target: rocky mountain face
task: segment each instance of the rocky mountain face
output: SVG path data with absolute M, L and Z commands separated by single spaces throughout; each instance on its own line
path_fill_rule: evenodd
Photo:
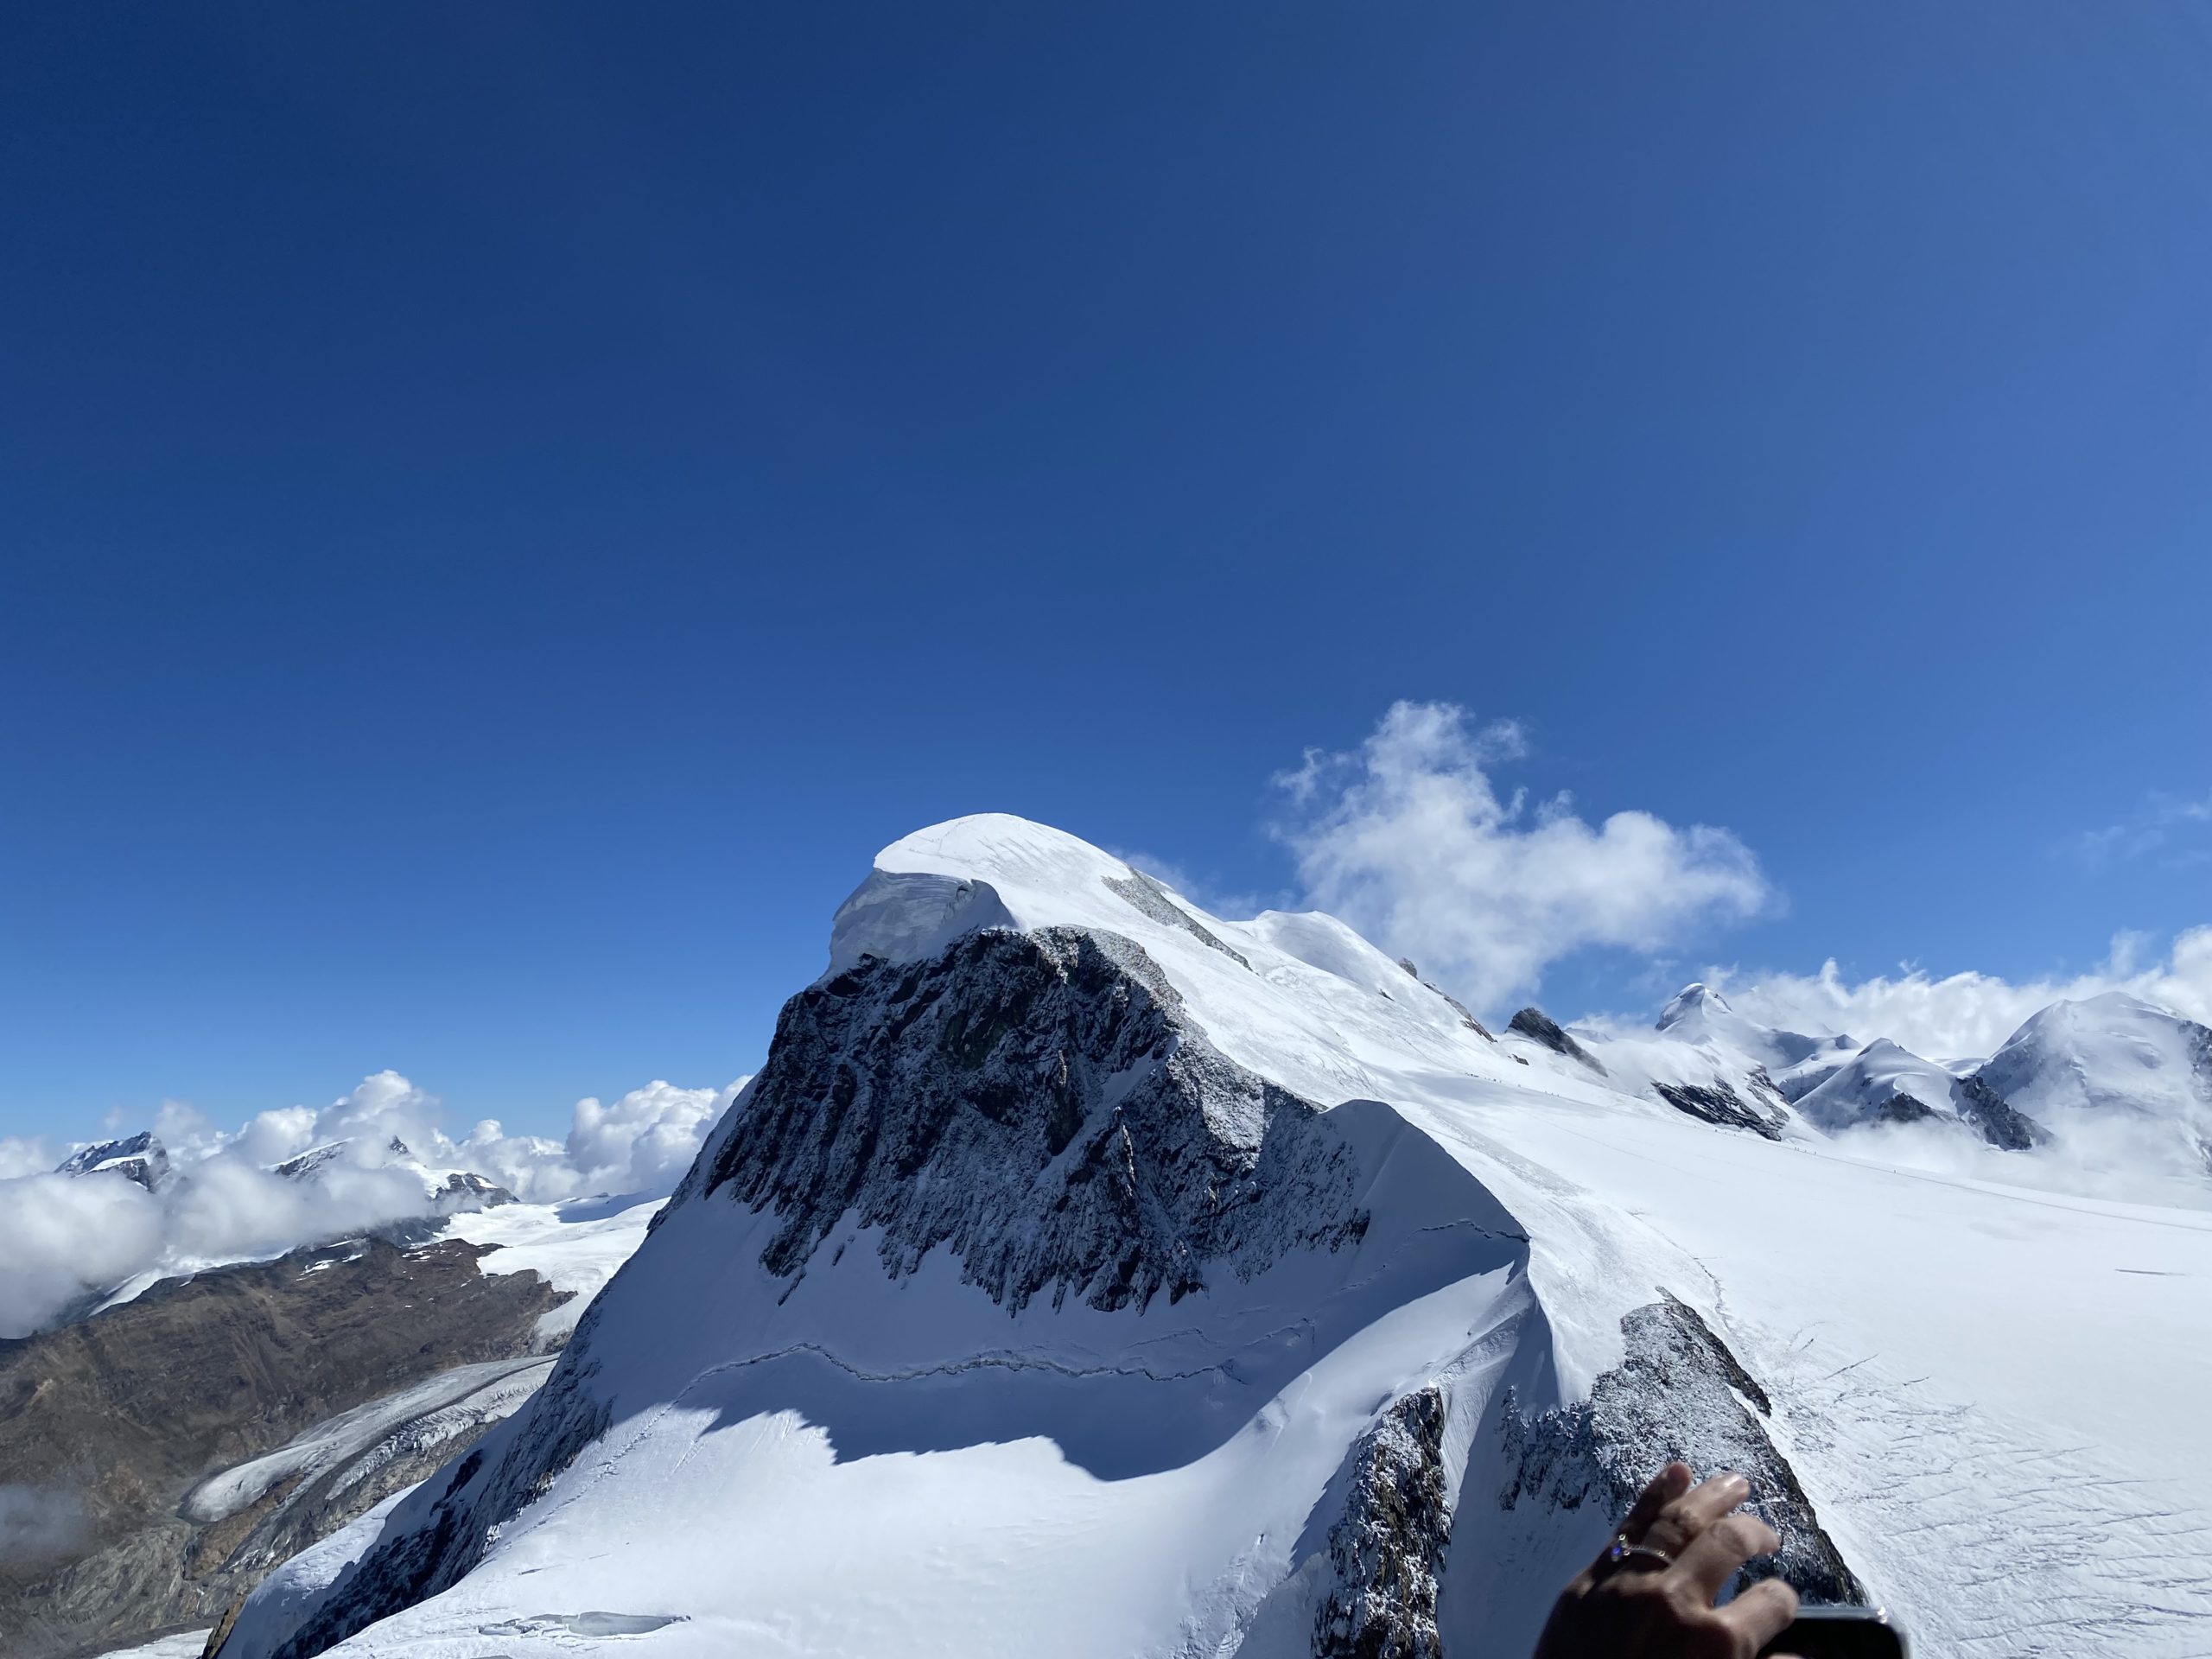
M 1354 1145 L 1316 1107 L 1227 1060 L 1185 1016 L 1180 995 L 1141 946 L 1112 934 L 1057 928 L 968 932 L 931 959 L 900 963 L 866 955 L 791 1000 L 753 1089 L 656 1223 L 657 1232 L 701 1210 L 752 1210 L 772 1223 L 757 1259 L 787 1300 L 810 1274 L 839 1268 L 848 1253 L 835 1234 L 866 1236 L 880 1275 L 895 1283 L 935 1254 L 995 1305 L 1016 1316 L 1033 1304 L 1135 1315 L 1261 1274 L 1294 1252 L 1334 1254 L 1358 1245 L 1370 1222 L 1356 1193 L 1360 1160 Z M 242 1624 L 235 1650 L 302 1659 L 465 1577 L 496 1530 L 552 1483 L 612 1421 L 600 1373 L 608 1357 L 594 1307 L 541 1396 L 511 1434 L 423 1488 L 404 1515 L 293 1629 Z
M 1440 1391 L 1427 1388 L 1396 1401 L 1356 1446 L 1350 1461 L 1351 1491 L 1328 1535 L 1332 1578 L 1316 1617 L 1312 1650 L 1317 1659 L 1441 1659 L 1442 1643 L 1437 1620 L 1439 1589 L 1450 1531 L 1452 1509 L 1443 1438 L 1447 1413 Z
M 1554 1020 L 1535 1007 L 1526 1007 L 1514 1014 L 1507 1029 L 1522 1035 L 1563 1057 L 1577 1061 L 1601 1077 L 1607 1075 L 1603 1065 Z
M 1782 1541 L 1774 1557 L 1747 1564 L 1738 1583 L 1772 1574 L 1785 1579 L 1810 1603 L 1860 1605 L 1867 1592 L 1822 1526 L 1790 1463 L 1775 1445 L 1764 1425 L 1774 1408 L 1766 1392 L 1694 1310 L 1669 1296 L 1632 1312 L 1622 1323 L 1626 1353 L 1620 1365 L 1599 1376 L 1587 1401 L 1529 1415 L 1509 1397 L 1498 1418 L 1506 1477 L 1494 1500 L 1507 1513 L 1529 1503 L 1554 1513 L 1589 1510 L 1600 1518 L 1620 1516 L 1658 1466 L 1678 1458 L 1697 1470 L 1731 1469 L 1746 1476 L 1758 1496 L 1753 1506 Z
M 1111 936 L 1057 928 L 1032 935 L 1000 931 L 973 933 L 934 962 L 902 965 L 872 957 L 803 993 L 787 1007 L 749 1108 L 707 1167 L 701 1198 L 723 1192 L 784 1218 L 762 1262 L 778 1274 L 800 1272 L 817 1245 L 849 1213 L 879 1233 L 878 1254 L 892 1276 L 912 1271 L 932 1249 L 948 1247 L 965 1279 L 1015 1312 L 1039 1294 L 1105 1310 L 1180 1300 L 1223 1269 L 1248 1279 L 1290 1249 L 1356 1242 L 1367 1222 L 1351 1205 L 1351 1153 L 1312 1105 L 1230 1064 L 1179 1018 L 1181 999 L 1141 948 Z
M 162 1283 L 136 1300 L 38 1336 L 0 1344 L 0 1467 L 10 1486 L 41 1495 L 69 1519 L 43 1551 L 0 1564 L 0 1649 L 15 1659 L 65 1659 L 169 1630 L 211 1625 L 272 1566 L 438 1465 L 512 1406 L 547 1362 L 531 1354 L 533 1325 L 559 1299 L 531 1273 L 488 1277 L 477 1271 L 478 1248 L 453 1241 L 410 1247 L 369 1239 Z M 404 1396 L 461 1367 L 455 1387 Z M 315 1436 L 346 1413 L 365 1414 L 332 1435 Z

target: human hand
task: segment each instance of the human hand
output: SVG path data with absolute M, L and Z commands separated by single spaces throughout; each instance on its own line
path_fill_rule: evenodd
M 1535 1659 L 1752 1659 L 1795 1618 L 1799 1599 L 1788 1584 L 1770 1578 L 1747 1588 L 1725 1608 L 1714 1605 L 1717 1596 L 1747 1559 L 1778 1548 L 1777 1535 L 1763 1521 L 1735 1511 L 1751 1495 L 1748 1481 L 1726 1471 L 1694 1485 L 1690 1468 L 1677 1461 L 1666 1466 L 1637 1498 L 1612 1545 L 1567 1586 L 1539 1639 Z

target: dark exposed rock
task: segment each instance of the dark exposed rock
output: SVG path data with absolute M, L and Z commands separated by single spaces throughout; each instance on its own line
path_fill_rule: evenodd
M 2005 1150 L 2026 1150 L 2045 1142 L 2050 1139 L 2048 1132 L 2032 1118 L 2012 1107 L 1990 1084 L 1978 1074 L 1961 1079 L 1959 1103 L 1961 1114 L 1974 1125 L 1992 1145 Z
M 486 1277 L 475 1264 L 483 1249 L 455 1241 L 411 1250 L 374 1239 L 157 1285 L 137 1300 L 52 1332 L 0 1344 L 0 1467 L 8 1481 L 73 1496 L 87 1521 L 81 1548 L 64 1560 L 0 1565 L 0 1650 L 16 1659 L 97 1652 L 166 1630 L 204 1626 L 251 1586 L 274 1560 L 349 1519 L 456 1449 L 450 1440 L 342 1494 L 311 1495 L 280 1534 L 241 1557 L 238 1548 L 290 1492 L 281 1488 L 237 1516 L 205 1527 L 179 1513 L 184 1495 L 203 1478 L 276 1449 L 319 1422 L 457 1365 L 528 1354 L 537 1318 L 563 1300 L 531 1273 Z
M 1433 985 L 1428 985 L 1459 1017 L 1463 1027 L 1476 1033 L 1486 1040 L 1496 1042 L 1494 1035 L 1459 1001 Z
M 1747 1506 L 1773 1527 L 1782 1541 L 1777 1554 L 1745 1564 L 1738 1583 L 1778 1574 L 1810 1602 L 1865 1604 L 1866 1592 L 1819 1522 L 1811 1501 L 1759 1420 L 1772 1412 L 1769 1396 L 1694 1310 L 1671 1297 L 1632 1311 L 1622 1322 L 1626 1350 L 1621 1366 L 1599 1376 L 1587 1402 L 1529 1417 L 1509 1397 L 1499 1419 L 1509 1474 L 1497 1502 L 1507 1511 L 1530 1502 L 1567 1510 L 1592 1506 L 1606 1517 L 1623 1514 L 1645 1483 L 1669 1461 L 1680 1459 L 1701 1475 L 1732 1468 L 1750 1480 L 1754 1497 Z
M 1141 872 L 1132 871 L 1127 878 L 1104 878 L 1104 885 L 1149 918 L 1191 933 L 1204 944 L 1229 957 L 1249 970 L 1249 960 L 1219 938 L 1175 903 L 1171 894 L 1157 881 Z
M 1440 1392 L 1432 1386 L 1397 1401 L 1351 1449 L 1350 1489 L 1343 1512 L 1329 1531 L 1327 1547 L 1333 1580 L 1316 1614 L 1313 1648 L 1317 1659 L 1440 1659 L 1437 1611 L 1439 1581 L 1451 1523 L 1443 1453 L 1444 1405 Z
M 1933 1109 L 1908 1093 L 1899 1092 L 1881 1102 L 1874 1109 L 1872 1116 L 1876 1121 L 1887 1123 L 1910 1123 L 1934 1117 L 1936 1114 Z
M 1654 1082 L 1653 1087 L 1666 1103 L 1686 1114 L 1719 1126 L 1747 1129 L 1771 1140 L 1779 1140 L 1783 1116 L 1780 1110 L 1770 1107 L 1764 1110 L 1742 1098 L 1726 1082 L 1718 1079 L 1707 1085 Z M 1755 1069 L 1751 1079 L 1752 1089 L 1766 1080 L 1764 1071 Z M 1767 1091 L 1779 1096 L 1767 1083 Z
M 516 1202 L 514 1194 L 485 1177 L 472 1172 L 449 1172 L 437 1201 L 441 1211 L 493 1207 Z
M 1180 999 L 1139 947 L 1103 932 L 983 931 L 965 937 L 932 963 L 898 964 L 869 958 L 787 1003 L 747 1109 L 714 1159 L 704 1188 L 776 1210 L 784 1224 L 762 1257 L 771 1272 L 794 1274 L 846 1214 L 883 1231 L 879 1249 L 891 1274 L 907 1274 L 941 1243 L 959 1255 L 964 1277 L 1015 1310 L 1041 1293 L 1109 1310 L 1202 1289 L 1210 1265 L 1248 1277 L 1300 1245 L 1337 1246 L 1364 1231 L 1350 1198 L 1355 1163 L 1338 1135 L 1311 1104 L 1231 1064 L 1181 1017 Z
M 1496 1041 L 1491 1033 L 1461 1003 L 1433 983 L 1421 977 L 1417 966 L 1409 957 L 1396 958 L 1396 965 L 1421 985 L 1438 996 L 1459 1015 L 1464 1027 L 1474 1031 L 1488 1040 Z
M 1510 1021 L 1509 1029 L 1516 1032 L 1556 1053 L 1582 1064 L 1600 1077 L 1608 1075 L 1604 1066 L 1576 1042 L 1562 1027 L 1532 1005 L 1520 1009 Z

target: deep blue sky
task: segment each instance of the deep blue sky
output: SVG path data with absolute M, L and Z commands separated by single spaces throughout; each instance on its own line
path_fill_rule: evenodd
M 1264 830 L 1270 772 L 1361 738 L 1395 697 L 1443 698 L 1527 721 L 1537 749 L 1506 781 L 1736 830 L 1789 897 L 1788 913 L 1683 949 L 1726 960 L 2031 973 L 2096 959 L 2111 931 L 2212 920 L 2212 866 L 2066 854 L 2079 834 L 2211 787 L 2212 12 L 2172 7 L 1986 5 L 423 6 L 11 6 L 0 29 L 0 1130 L 69 1135 L 180 1096 L 229 1121 L 397 1066 L 468 1117 L 557 1130 L 577 1094 L 724 1079 L 757 1062 L 779 1000 L 818 970 L 829 913 L 883 842 L 956 812 L 1008 809 L 1173 861 L 1223 890 L 1281 892 L 1291 868 Z M 1543 995 L 1563 1011 L 1641 1000 L 1637 962 L 1596 957 L 1554 969 Z

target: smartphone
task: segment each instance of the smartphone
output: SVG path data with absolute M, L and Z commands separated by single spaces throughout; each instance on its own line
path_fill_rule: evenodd
M 1793 1623 L 1762 1650 L 1762 1655 L 1790 1655 L 1801 1659 L 1906 1659 L 1908 1646 L 1901 1632 L 1892 1626 L 1883 1609 L 1860 1606 L 1802 1606 Z

